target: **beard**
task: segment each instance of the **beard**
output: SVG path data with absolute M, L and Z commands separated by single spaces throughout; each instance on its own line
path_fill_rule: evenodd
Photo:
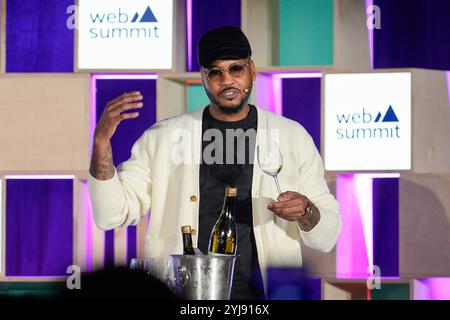
M 212 104 L 216 105 L 219 109 L 221 113 L 228 115 L 236 114 L 240 112 L 247 101 L 251 93 L 252 87 L 250 87 L 248 92 L 244 94 L 241 100 L 238 104 L 226 107 L 220 104 L 218 100 L 206 89 L 205 88 L 206 93 Z

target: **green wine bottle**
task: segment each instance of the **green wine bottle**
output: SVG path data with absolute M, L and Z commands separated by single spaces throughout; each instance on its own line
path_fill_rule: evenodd
M 195 252 L 193 246 L 192 237 L 192 233 L 191 226 L 182 226 L 181 228 L 183 239 L 183 254 L 186 255 L 195 255 Z
M 237 232 L 235 218 L 235 205 L 237 192 L 237 188 L 228 187 L 225 193 L 225 197 L 223 207 L 220 215 L 212 230 L 209 243 L 209 255 L 235 255 L 237 248 Z

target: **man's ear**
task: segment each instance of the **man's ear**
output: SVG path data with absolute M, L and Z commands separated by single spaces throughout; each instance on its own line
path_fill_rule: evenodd
M 255 64 L 253 60 L 251 60 L 251 66 L 252 76 L 252 80 L 255 81 L 256 79 L 256 68 Z
M 204 71 L 200 70 L 201 79 L 203 86 L 205 86 L 207 81 L 207 77 Z

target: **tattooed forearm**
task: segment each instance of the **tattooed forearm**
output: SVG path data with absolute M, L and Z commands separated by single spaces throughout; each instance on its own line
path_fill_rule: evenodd
M 311 209 L 306 212 L 299 220 L 298 222 L 301 229 L 306 232 L 312 230 L 317 224 L 320 220 L 320 212 L 318 209 L 315 205 L 311 203 Z
M 94 143 L 93 149 L 90 166 L 90 172 L 92 176 L 99 180 L 106 180 L 111 179 L 114 175 L 115 167 L 114 169 L 113 161 L 112 148 L 110 143 L 107 144 L 106 147 L 100 147 Z

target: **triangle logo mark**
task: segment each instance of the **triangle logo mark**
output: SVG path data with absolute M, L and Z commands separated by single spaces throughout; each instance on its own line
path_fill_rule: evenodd
M 145 12 L 140 20 L 141 23 L 146 22 L 158 22 L 151 9 L 150 6 L 148 6 Z
M 399 121 L 391 105 L 390 105 L 382 121 L 383 122 L 399 122 Z

